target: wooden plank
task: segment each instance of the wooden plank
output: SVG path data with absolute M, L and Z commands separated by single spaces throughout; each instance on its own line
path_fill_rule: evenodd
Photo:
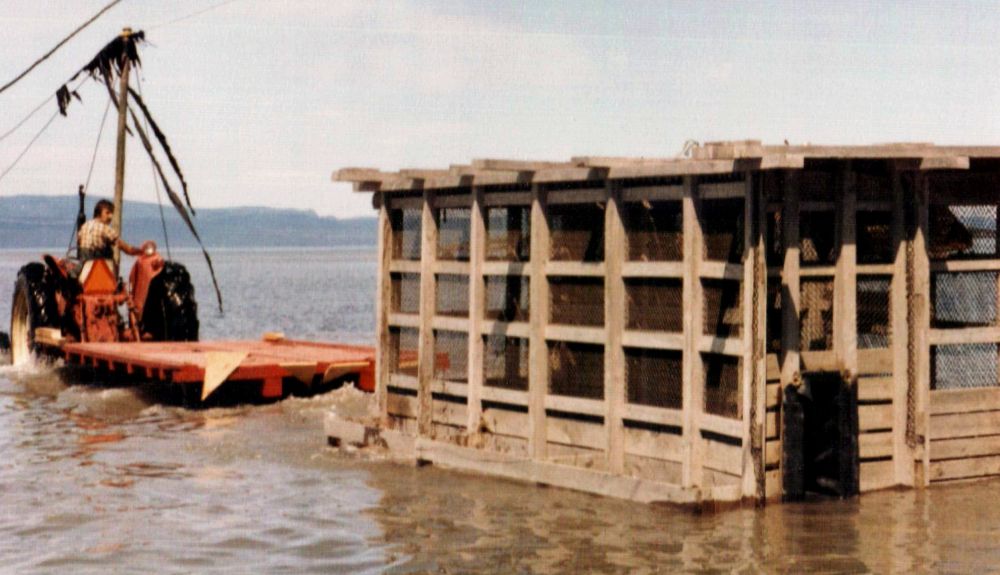
M 909 298 L 911 307 L 910 314 L 914 329 L 914 335 L 911 347 L 912 361 L 912 379 L 910 383 L 915 398 L 913 431 L 915 436 L 924 438 L 917 452 L 923 454 L 920 462 L 922 479 L 915 479 L 915 484 L 928 485 L 930 481 L 929 461 L 931 430 L 929 399 L 931 377 L 930 352 L 927 336 L 930 324 L 930 306 L 931 296 L 929 262 L 927 247 L 927 239 L 929 235 L 929 217 L 930 183 L 925 174 L 919 174 L 916 179 L 915 208 L 916 230 L 912 242 L 913 264 L 912 292 Z
M 765 417 L 765 437 L 768 441 L 773 440 L 778 440 L 780 429 L 779 412 L 775 411 L 768 411 Z
M 561 168 L 552 168 L 539 170 L 533 174 L 532 182 L 540 184 L 555 182 L 577 182 L 592 181 L 604 179 L 606 170 L 596 169 L 588 167 L 565 167 Z
M 478 170 L 524 171 L 536 171 L 546 169 L 570 167 L 578 167 L 575 163 L 571 162 L 557 161 L 539 161 L 485 158 L 472 159 L 471 167 Z
M 511 337 L 529 338 L 531 334 L 530 322 L 503 322 L 491 320 L 483 320 L 481 328 L 483 334 L 496 335 L 503 335 Z
M 894 468 L 892 460 L 883 460 L 885 461 L 863 462 L 860 466 L 860 488 L 861 492 L 867 492 L 891 487 L 895 485 Z
M 950 390 L 933 390 L 930 395 L 930 401 L 931 415 L 958 414 L 985 411 L 1000 411 L 1000 388 L 982 388 L 978 389 Z
M 561 325 L 548 325 L 545 329 L 544 334 L 544 338 L 551 341 L 561 341 L 596 344 L 603 344 L 605 340 L 605 332 L 604 328 L 585 327 Z M 538 315 L 537 308 L 532 307 L 532 318 Z
M 737 357 L 743 357 L 744 338 L 725 338 L 708 335 L 703 335 L 699 338 L 698 347 L 699 351 L 719 354 Z
M 389 271 L 401 273 L 420 273 L 421 267 L 420 261 L 412 260 L 391 260 L 389 266 Z
M 435 208 L 470 208 L 472 205 L 473 199 L 471 194 L 451 194 L 447 195 L 438 195 L 435 199 Z
M 533 198 L 531 211 L 530 274 L 530 318 L 531 334 L 529 346 L 529 390 L 528 394 L 529 418 L 529 452 L 534 459 L 545 459 L 547 449 L 545 417 L 545 398 L 548 386 L 548 347 L 544 337 L 549 313 L 549 289 L 545 271 L 549 255 L 550 234 L 546 214 L 546 192 L 535 184 L 532 188 Z
M 387 394 L 387 405 L 388 413 L 392 415 L 413 418 L 418 417 L 418 407 L 416 398 L 414 397 L 395 394 Z
M 467 431 L 471 434 L 478 433 L 481 424 L 482 412 L 482 393 L 484 385 L 484 347 L 482 335 L 485 312 L 486 289 L 483 274 L 483 266 L 486 251 L 485 210 L 483 203 L 484 194 L 481 188 L 474 188 L 472 195 L 472 205 L 470 221 L 469 303 L 468 372 L 467 376 L 468 388 Z
M 779 363 L 778 354 L 774 353 L 768 353 L 766 356 L 766 377 L 768 382 L 780 382 L 781 369 Z
M 587 188 L 563 190 L 552 190 L 547 193 L 547 205 L 568 204 L 593 203 L 604 203 L 606 200 L 606 192 L 604 187 L 598 188 Z
M 388 205 L 390 209 L 415 209 L 420 210 L 423 206 L 423 199 L 422 195 L 412 195 L 403 196 L 397 195 L 387 196 L 383 195 L 383 201 Z
M 782 446 L 780 442 L 773 441 L 765 442 L 765 467 L 775 467 L 781 464 L 781 450 Z
M 930 440 L 934 440 L 954 438 L 983 436 L 1000 434 L 1000 412 L 990 411 L 966 413 L 930 416 L 929 431 Z
M 839 229 L 839 244 L 840 252 L 837 261 L 837 274 L 834 280 L 834 309 L 833 328 L 834 349 L 842 370 L 847 372 L 850 378 L 858 375 L 857 322 L 856 218 L 856 199 L 855 177 L 849 160 L 839 171 L 841 187 L 837 225 Z
M 893 412 L 891 404 L 876 404 L 872 405 L 859 405 L 858 410 L 859 428 L 862 432 L 874 430 L 891 430 L 893 423 Z
M 703 464 L 705 468 L 736 476 L 742 476 L 743 470 L 743 451 L 741 446 L 736 446 L 712 440 L 704 439 L 702 441 L 704 460 Z
M 440 401 L 432 401 L 432 421 L 436 423 L 443 423 L 447 425 L 458 427 L 465 428 L 468 420 L 467 405 L 452 402 Z
M 684 335 L 681 333 L 648 331 L 628 330 L 622 333 L 622 345 L 628 347 L 671 350 L 684 350 Z
M 628 476 L 651 481 L 679 486 L 681 475 L 681 465 L 677 462 L 626 454 L 625 465 L 625 472 Z
M 973 458 L 938 461 L 931 462 L 929 476 L 931 481 L 953 480 L 1000 475 L 1000 456 L 986 456 Z
M 861 459 L 867 459 L 893 457 L 893 432 L 860 433 L 858 437 L 859 449 L 859 455 Z
M 703 278 L 735 280 L 744 280 L 744 265 L 714 261 L 705 261 L 701 263 L 699 275 Z
M 766 408 L 769 409 L 777 408 L 780 404 L 781 400 L 781 387 L 780 383 L 773 383 L 767 385 L 765 389 L 766 399 Z
M 430 386 L 432 393 L 436 393 L 445 394 L 458 397 L 467 397 L 469 390 L 467 383 L 434 379 L 432 381 Z
M 387 319 L 388 325 L 402 327 L 408 327 L 419 328 L 421 323 L 420 315 L 415 314 L 387 313 Z
M 545 409 L 574 414 L 579 414 L 604 417 L 605 412 L 604 402 L 600 400 L 556 395 L 546 395 L 544 403 Z
M 893 278 L 890 289 L 890 298 L 892 330 L 892 399 L 894 407 L 893 434 L 893 455 L 896 483 L 900 485 L 913 486 L 915 450 L 907 439 L 907 426 L 910 378 L 910 338 L 907 252 L 910 241 L 904 228 L 906 199 L 899 170 L 893 165 L 891 179 L 893 191 L 892 212 L 892 232 L 895 251 Z
M 960 459 L 993 455 L 1000 455 L 1000 435 L 987 436 L 938 440 L 931 441 L 931 462 L 950 459 Z
M 624 406 L 624 417 L 629 420 L 654 424 L 672 427 L 682 427 L 683 421 L 683 410 L 664 408 L 629 403 Z
M 532 202 L 532 196 L 531 192 L 489 192 L 485 194 L 484 202 L 484 206 L 494 207 L 495 206 L 512 206 L 516 205 L 525 206 L 530 206 Z
M 432 269 L 434 273 L 442 274 L 467 275 L 470 273 L 470 267 L 468 262 L 458 261 L 439 261 L 441 260 L 435 262 Z
M 634 186 L 628 187 L 622 190 L 623 201 L 627 202 L 654 201 L 681 201 L 683 197 L 683 186 L 679 185 L 663 185 L 661 186 Z
M 546 265 L 545 271 L 548 276 L 570 276 L 593 277 L 603 277 L 606 272 L 606 265 L 603 261 L 598 263 L 588 262 L 562 261 L 549 261 Z
M 859 368 L 862 375 L 869 374 L 889 374 L 893 373 L 894 367 L 893 360 L 894 362 L 893 351 L 890 347 L 882 349 L 861 349 L 857 351 Z
M 608 173 L 608 179 L 620 179 L 658 177 L 670 177 L 733 173 L 737 162 L 733 160 L 722 160 L 688 161 L 666 161 L 659 163 L 649 163 L 641 165 L 610 167 Z
M 699 272 L 702 255 L 702 234 L 698 208 L 696 183 L 693 177 L 685 176 L 683 182 L 684 194 L 682 204 L 683 261 L 685 269 L 682 282 L 684 346 L 682 360 L 682 403 L 683 421 L 682 432 L 685 444 L 685 451 L 682 463 L 682 487 L 688 488 L 701 486 L 702 481 L 701 439 L 698 417 L 703 405 L 703 392 L 701 358 L 698 348 L 699 340 L 703 330 L 703 319 L 702 314 L 703 298 Z
M 880 401 L 892 401 L 894 394 L 894 381 L 892 376 L 884 376 L 880 377 L 862 377 L 858 379 L 858 400 L 863 402 Z M 905 419 L 903 424 L 905 427 Z
M 389 367 L 392 355 L 391 340 L 389 330 L 389 314 L 392 300 L 390 271 L 392 263 L 391 248 L 393 244 L 392 229 L 386 202 L 382 199 L 379 203 L 378 228 L 379 226 L 379 240 L 377 251 L 378 264 L 377 281 L 378 290 L 376 300 L 376 353 L 375 372 L 376 388 L 375 392 L 377 411 L 380 423 L 385 424 L 388 416 L 387 407 L 387 392 L 390 375 Z
M 684 447 L 683 438 L 677 434 L 657 432 L 645 429 L 631 428 L 624 428 L 624 448 L 627 454 L 680 463 L 683 459 Z
M 970 158 L 959 156 L 934 156 L 921 158 L 919 170 L 968 170 L 970 166 Z
M 705 183 L 701 185 L 699 190 L 700 196 L 703 200 L 728 199 L 745 199 L 747 191 L 744 179 L 732 182 L 721 182 Z
M 782 214 L 783 238 L 785 245 L 784 259 L 781 276 L 782 288 L 782 337 L 781 348 L 784 353 L 784 360 L 781 367 L 781 383 L 782 389 L 798 382 L 800 367 L 800 337 L 799 312 L 801 308 L 799 225 L 800 214 L 799 209 L 799 194 L 797 176 L 796 172 L 786 172 L 784 186 L 784 205 Z
M 981 271 L 1000 271 L 1000 259 L 984 259 L 982 260 L 950 260 L 930 262 L 930 271 L 935 272 L 958 272 Z
M 437 243 L 437 226 L 433 208 L 434 192 L 427 190 L 424 194 L 422 211 L 421 256 L 422 271 L 421 276 L 419 343 L 418 346 L 418 433 L 422 436 L 428 436 L 432 430 L 432 400 L 430 386 L 434 373 L 434 349 L 432 324 L 435 308 L 435 276 L 432 270 L 436 259 Z
M 605 329 L 604 390 L 605 406 L 604 423 L 607 441 L 605 447 L 607 455 L 607 469 L 613 473 L 624 473 L 624 430 L 623 417 L 626 405 L 625 362 L 622 333 L 625 327 L 626 305 L 625 287 L 622 275 L 622 263 L 626 256 L 626 242 L 624 226 L 621 215 L 621 196 L 620 183 L 616 182 L 607 185 L 607 207 L 605 211 L 605 254 L 606 266 L 605 289 Z
M 949 329 L 928 329 L 927 340 L 930 345 L 939 345 L 1000 342 L 1000 327 L 983 327 L 979 328 Z
M 461 317 L 438 316 L 434 315 L 431 320 L 431 328 L 439 330 L 444 330 L 460 332 L 468 332 L 470 328 L 470 319 Z
M 488 275 L 518 276 L 530 274 L 530 268 L 529 264 L 522 262 L 490 261 L 484 261 L 481 265 L 483 274 Z
M 549 417 L 546 420 L 548 442 L 603 451 L 607 445 L 607 436 L 603 425 L 561 418 Z
M 528 391 L 513 390 L 499 387 L 484 386 L 481 392 L 481 397 L 483 401 L 489 401 L 509 404 L 514 405 L 521 405 L 526 406 L 528 403 Z
M 415 391 L 419 389 L 419 381 L 417 377 L 403 374 L 394 373 L 389 375 L 389 385 L 397 388 L 414 390 Z
M 800 268 L 799 273 L 800 277 L 809 277 L 832 278 L 836 276 L 837 272 L 837 266 L 805 266 Z
M 701 413 L 698 419 L 698 425 L 700 430 L 706 431 L 741 440 L 743 431 L 743 421 L 736 419 L 732 419 L 706 413 Z
M 486 431 L 495 434 L 510 436 L 522 437 L 526 435 L 528 430 L 528 414 L 515 411 L 493 408 L 488 408 L 483 410 L 482 415 L 482 423 Z
M 684 266 L 683 262 L 651 262 L 630 261 L 622 263 L 622 274 L 624 277 L 645 278 L 655 278 L 659 277 L 676 278 L 682 278 L 684 273 Z

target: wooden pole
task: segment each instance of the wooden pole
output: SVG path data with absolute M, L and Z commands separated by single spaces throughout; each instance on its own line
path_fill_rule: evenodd
M 122 55 L 119 89 L 117 142 L 116 155 L 115 188 L 114 203 L 115 209 L 112 222 L 112 227 L 120 236 L 122 232 L 122 222 L 125 164 L 126 138 L 126 127 L 128 100 L 128 88 L 130 64 L 125 50 Z M 116 277 L 118 275 L 120 258 L 120 251 L 117 243 L 113 248 L 113 259 Z M 131 28 L 124 28 L 121 35 L 127 43 L 132 33 Z

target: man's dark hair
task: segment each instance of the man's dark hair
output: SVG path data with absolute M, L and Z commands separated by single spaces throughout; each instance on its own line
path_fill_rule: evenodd
M 106 209 L 113 213 L 114 211 L 114 204 L 110 201 L 106 199 L 102 199 L 97 202 L 94 208 L 93 217 L 98 218 L 102 212 L 102 211 Z

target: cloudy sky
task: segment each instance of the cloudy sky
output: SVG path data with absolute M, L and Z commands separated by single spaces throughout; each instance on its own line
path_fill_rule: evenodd
M 142 90 L 186 171 L 195 207 L 258 205 L 305 208 L 340 217 L 371 215 L 370 199 L 329 178 L 339 166 L 442 167 L 480 157 L 560 160 L 575 155 L 672 156 L 686 140 L 759 139 L 769 142 L 863 144 L 896 141 L 931 141 L 941 144 L 1000 144 L 1000 2 L 850 2 L 492 1 L 124 0 L 20 83 L 0 96 L 0 135 L 59 87 L 125 25 L 145 30 L 150 44 L 143 49 Z M 107 98 L 101 87 L 89 81 L 81 91 L 85 101 L 57 120 L 0 186 L 0 194 L 72 194 L 85 178 Z M 105 4 L 108 0 L 0 0 L 0 83 L 5 83 Z M 155 201 L 151 170 L 136 141 L 131 143 L 126 196 Z M 54 102 L 0 145 L 0 172 L 6 168 L 53 113 Z M 109 194 L 113 183 L 113 139 L 108 131 L 101 145 L 91 189 L 95 195 Z

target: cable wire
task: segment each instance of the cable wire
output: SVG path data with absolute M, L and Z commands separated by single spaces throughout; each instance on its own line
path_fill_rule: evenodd
M 181 17 L 172 20 L 159 23 L 147 28 L 147 30 L 152 30 L 172 25 L 188 19 L 192 18 L 232 3 L 237 0 L 226 0 L 216 4 Z
M 55 92 L 33 109 L 14 126 L 0 136 L 0 141 L 2 141 L 22 127 L 33 116 L 56 97 Z M 79 89 L 88 78 L 86 77 L 79 82 L 73 90 L 74 93 Z
M 59 111 L 56 111 L 37 134 L 32 139 L 14 161 L 14 162 L 0 174 L 0 181 L 2 181 L 13 169 L 25 155 L 33 145 L 59 115 Z
M 0 94 L 23 78 L 35 68 L 51 56 L 60 48 L 76 35 L 113 7 L 123 0 L 113 0 L 88 20 L 80 26 L 48 52 L 36 61 L 28 68 L 23 72 L 0 88 Z
M 93 153 L 85 184 L 84 183 L 83 189 L 84 193 L 89 192 L 89 186 L 94 169 L 99 148 L 111 104 L 109 99 L 101 121 L 99 131 L 95 144 Z M 67 249 L 67 254 L 72 248 L 73 241 L 76 237 L 76 231 L 75 228 L 71 235 L 68 248 Z

